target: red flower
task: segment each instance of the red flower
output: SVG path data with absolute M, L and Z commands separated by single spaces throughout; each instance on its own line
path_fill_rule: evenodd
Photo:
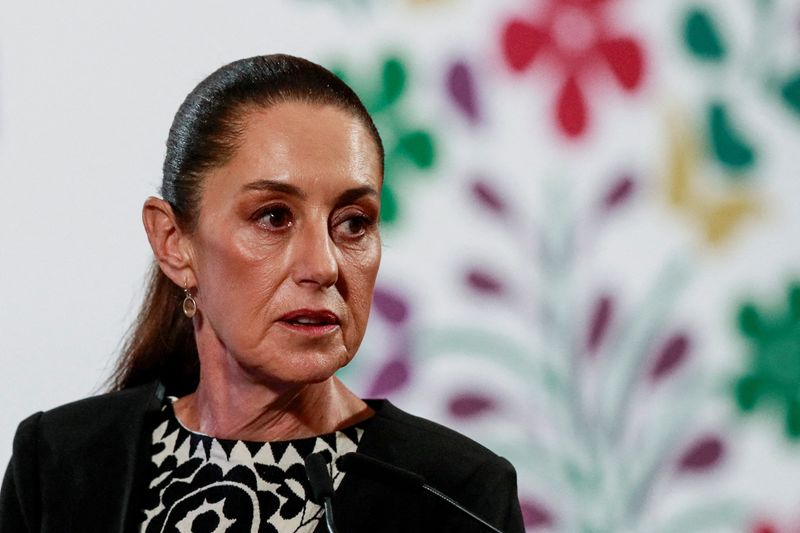
M 769 522 L 759 522 L 752 527 L 752 533 L 778 533 L 778 528 L 773 524 Z
M 506 61 L 512 70 L 519 72 L 526 70 L 539 58 L 544 56 L 554 62 L 561 72 L 562 80 L 555 108 L 556 119 L 559 127 L 568 137 L 578 137 L 585 132 L 590 119 L 590 112 L 584 92 L 590 75 L 598 67 L 606 72 L 610 71 L 623 89 L 630 92 L 636 90 L 642 82 L 644 67 L 644 55 L 640 44 L 630 36 L 615 35 L 610 28 L 607 7 L 612 0 L 546 0 L 546 5 L 536 20 L 513 18 L 503 28 L 503 50 Z

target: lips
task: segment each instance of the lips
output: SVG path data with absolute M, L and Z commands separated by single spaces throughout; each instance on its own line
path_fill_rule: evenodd
M 279 318 L 279 321 L 295 326 L 309 326 L 307 327 L 332 326 L 339 325 L 339 320 L 336 314 L 328 310 L 299 309 L 285 314 Z
M 303 336 L 307 338 L 323 338 L 339 330 L 339 317 L 333 312 L 326 309 L 299 309 L 287 313 L 278 319 L 278 324 L 295 333 Z
M 285 314 L 278 319 L 277 323 L 295 334 L 301 335 L 306 338 L 325 338 L 337 331 L 339 331 L 340 323 L 338 316 L 334 313 L 325 309 L 318 310 L 308 309 L 300 309 Z

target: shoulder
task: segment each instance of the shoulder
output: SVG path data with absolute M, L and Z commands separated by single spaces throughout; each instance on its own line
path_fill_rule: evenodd
M 377 412 L 366 429 L 363 446 L 358 449 L 367 455 L 371 453 L 385 461 L 422 475 L 432 484 L 442 486 L 458 484 L 477 478 L 486 477 L 515 478 L 514 470 L 508 461 L 465 435 L 432 421 L 407 413 L 385 400 L 369 400 L 369 405 Z
M 496 455 L 480 444 L 466 436 L 443 425 L 421 417 L 413 415 L 395 406 L 387 400 L 369 400 L 368 404 L 375 410 L 375 416 L 372 425 L 383 433 L 396 437 L 395 444 L 402 447 L 403 444 L 413 445 L 417 450 L 419 446 L 431 452 L 450 452 L 457 451 L 459 454 L 477 458 L 484 458 Z
M 130 428 L 137 426 L 136 422 L 142 419 L 145 413 L 159 403 L 164 390 L 159 383 L 155 382 L 138 387 L 94 396 L 59 406 L 49 410 L 33 414 L 20 423 L 14 439 L 14 451 L 23 450 L 31 450 L 30 446 L 42 443 L 57 442 L 60 448 L 80 447 L 83 443 L 96 439 L 97 435 L 110 432 L 116 436 Z
M 408 413 L 383 400 L 377 401 L 369 400 L 368 404 L 375 410 L 375 415 L 364 428 L 365 432 L 357 451 L 422 476 L 426 483 L 463 505 L 482 518 L 506 531 L 520 532 L 524 531 L 517 493 L 516 471 L 508 461 L 470 438 L 440 424 Z M 440 531 L 474 531 L 475 524 L 462 521 L 460 514 L 449 508 L 437 508 L 442 521 Z
M 160 384 L 152 384 L 96 396 L 37 413 L 21 422 L 15 435 L 11 461 L 0 497 L 0 507 L 11 501 L 17 502 L 13 508 L 14 517 L 23 516 L 31 525 L 30 530 L 108 530 L 103 525 L 122 516 L 136 473 L 145 456 L 140 454 L 147 417 L 159 404 Z M 95 524 L 87 529 L 77 526 Z M 83 509 L 85 513 L 75 513 L 75 509 Z

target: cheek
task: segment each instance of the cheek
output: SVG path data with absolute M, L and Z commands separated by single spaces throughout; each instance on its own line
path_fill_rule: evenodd
M 354 255 L 347 256 L 347 260 L 343 262 L 343 277 L 346 283 L 347 296 L 346 300 L 356 326 L 361 330 L 359 335 L 363 335 L 371 305 L 373 291 L 381 258 L 381 247 L 379 238 L 374 244 Z
M 269 301 L 280 281 L 281 264 L 278 251 L 243 232 L 238 234 L 208 238 L 202 242 L 202 253 L 198 254 L 198 262 L 199 294 L 209 313 L 219 312 L 239 316 L 264 309 L 265 300 Z

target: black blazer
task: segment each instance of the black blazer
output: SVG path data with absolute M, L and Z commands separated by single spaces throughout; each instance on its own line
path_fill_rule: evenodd
M 155 383 L 79 401 L 49 411 L 36 413 L 21 423 L 14 439 L 13 454 L 0 491 L 0 533 L 37 532 L 89 532 L 118 533 L 138 531 L 141 505 L 138 499 L 147 483 L 152 420 L 162 406 L 164 391 L 162 385 Z M 524 532 L 517 495 L 515 471 L 509 462 L 471 440 L 440 425 L 408 414 L 384 400 L 368 401 L 377 414 L 367 421 L 358 451 L 424 476 L 429 484 L 458 501 L 506 533 Z M 394 484 L 349 474 L 338 488 L 333 500 L 334 516 L 339 533 L 414 532 L 488 532 L 425 492 L 408 489 Z M 315 531 L 325 533 L 324 523 Z

